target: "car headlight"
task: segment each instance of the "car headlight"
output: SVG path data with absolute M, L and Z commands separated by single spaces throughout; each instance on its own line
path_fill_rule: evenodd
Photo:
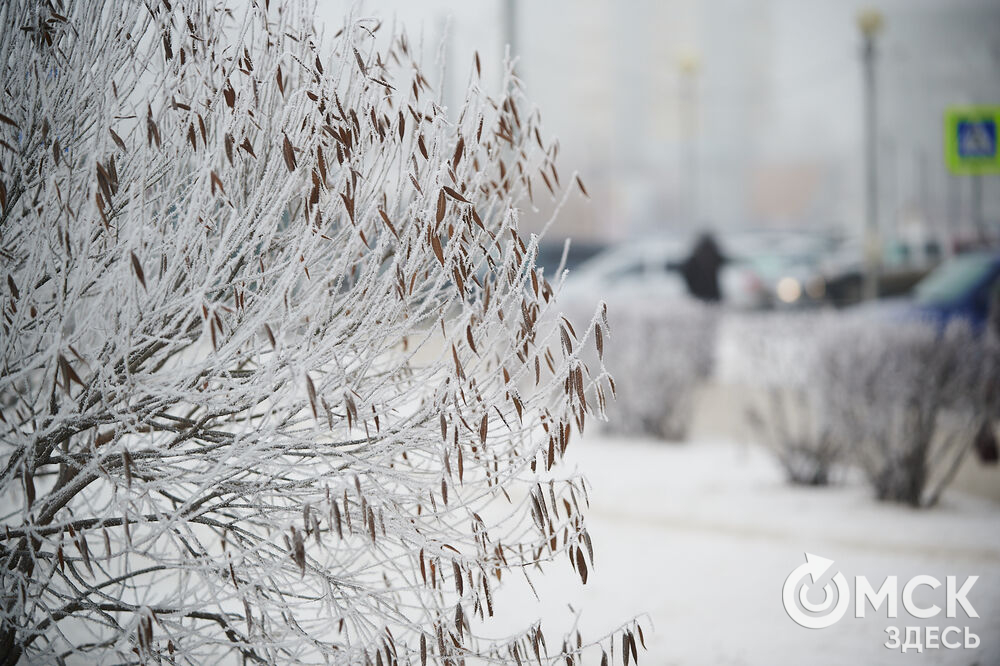
M 825 295 L 825 287 L 826 287 L 824 278 L 820 277 L 816 277 L 808 281 L 806 288 L 806 292 L 809 296 L 811 298 L 815 300 L 821 300 Z
M 790 277 L 784 277 L 779 280 L 776 286 L 776 293 L 778 297 L 782 302 L 791 304 L 798 300 L 802 293 L 801 285 L 797 279 Z

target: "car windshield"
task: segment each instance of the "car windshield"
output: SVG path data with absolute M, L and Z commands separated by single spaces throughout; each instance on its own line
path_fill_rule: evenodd
M 920 304 L 931 305 L 952 302 L 979 283 L 997 259 L 991 254 L 963 255 L 943 265 L 918 284 L 915 290 L 915 300 Z

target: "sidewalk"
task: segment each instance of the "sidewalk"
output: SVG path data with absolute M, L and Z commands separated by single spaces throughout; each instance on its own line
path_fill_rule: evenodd
M 640 664 L 980 664 L 1000 663 L 1000 512 L 992 502 L 951 491 L 935 509 L 921 511 L 873 501 L 859 479 L 829 488 L 789 488 L 765 451 L 723 442 L 701 441 L 677 445 L 592 437 L 571 447 L 570 464 L 578 464 L 591 482 L 589 524 L 595 547 L 595 567 L 587 586 L 581 587 L 567 562 L 560 560 L 532 579 L 545 603 L 530 605 L 514 603 L 511 628 L 535 616 L 543 616 L 543 627 L 556 638 L 569 604 L 584 611 L 580 624 L 586 636 L 599 636 L 634 614 L 648 613 L 656 630 L 643 622 L 649 653 L 640 657 Z M 832 559 L 850 581 L 861 574 L 877 585 L 888 575 L 897 575 L 900 587 L 912 576 L 925 573 L 944 581 L 946 576 L 980 576 L 968 598 L 981 617 L 910 619 L 901 608 L 898 619 L 887 619 L 884 608 L 862 620 L 850 613 L 830 629 L 811 630 L 796 626 L 783 610 L 780 591 L 785 578 L 804 561 L 804 551 Z M 970 627 L 983 641 L 977 650 L 932 649 L 920 654 L 885 649 L 887 626 L 946 626 Z M 943 588 L 934 595 L 916 596 L 921 605 L 944 604 Z M 531 593 L 515 581 L 509 594 Z

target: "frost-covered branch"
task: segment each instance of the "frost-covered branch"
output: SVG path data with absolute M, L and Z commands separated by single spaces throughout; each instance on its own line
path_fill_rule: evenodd
M 538 240 L 519 234 L 517 205 L 561 190 L 554 144 L 547 143 L 515 80 L 495 99 L 482 91 L 476 58 L 466 99 L 452 117 L 438 106 L 403 33 L 390 34 L 374 20 L 351 19 L 328 45 L 316 36 L 310 7 L 276 0 L 236 11 L 200 1 L 47 4 L 16 0 L 0 5 L 0 252 L 4 256 L 0 491 L 7 509 L 0 549 L 4 594 L 0 651 L 6 658 L 151 660 L 176 653 L 201 664 L 232 656 L 271 663 L 328 660 L 338 663 L 452 661 L 475 655 L 496 661 L 546 654 L 540 626 L 502 639 L 489 639 L 479 625 L 492 615 L 492 595 L 503 576 L 566 554 L 584 581 L 594 559 L 582 513 L 588 500 L 581 478 L 559 476 L 558 462 L 589 414 L 602 416 L 609 379 L 601 364 L 584 364 L 579 353 L 607 332 L 602 318 L 580 333 L 554 313 L 554 290 L 533 265 Z M 562 644 L 571 658 L 587 646 L 576 639 Z

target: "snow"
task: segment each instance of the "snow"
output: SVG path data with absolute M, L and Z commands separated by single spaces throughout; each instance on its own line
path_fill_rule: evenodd
M 581 586 L 568 562 L 560 560 L 547 567 L 545 575 L 530 574 L 543 602 L 536 604 L 524 585 L 512 584 L 501 592 L 497 609 L 507 612 L 488 627 L 513 628 L 536 616 L 553 639 L 569 626 L 567 604 L 583 612 L 578 623 L 585 636 L 600 636 L 639 614 L 648 648 L 639 663 L 664 664 L 911 664 L 1000 664 L 1000 505 L 954 491 L 946 493 L 938 507 L 925 511 L 873 501 L 865 483 L 848 475 L 840 485 L 824 488 L 790 487 L 766 450 L 722 441 L 701 441 L 679 444 L 591 436 L 571 447 L 570 461 L 586 474 L 591 484 L 589 522 L 595 549 L 595 567 L 586 586 Z M 780 601 L 784 579 L 804 561 L 805 551 L 831 559 L 852 585 L 855 576 L 864 575 L 877 589 L 886 576 L 898 576 L 899 589 L 913 576 L 926 573 L 944 582 L 946 576 L 980 576 L 967 598 L 981 617 L 934 618 L 926 620 L 911 618 L 900 605 L 898 618 L 888 619 L 885 606 L 858 620 L 852 610 L 834 626 L 818 630 L 802 629 L 787 616 Z M 977 650 L 928 649 L 921 654 L 886 649 L 888 626 L 950 626 L 968 627 L 983 641 Z M 944 587 L 934 591 L 920 587 L 915 598 L 920 606 L 944 605 Z

